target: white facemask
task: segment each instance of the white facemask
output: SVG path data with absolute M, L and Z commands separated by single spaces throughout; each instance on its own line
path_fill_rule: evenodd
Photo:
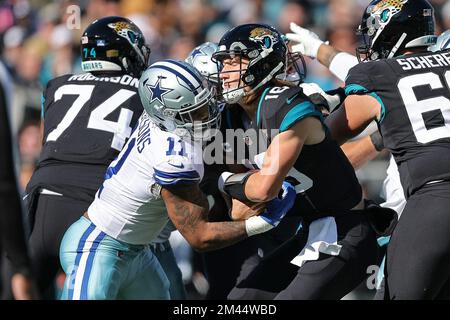
M 241 98 L 245 96 L 245 93 L 244 88 L 231 88 L 227 89 L 223 89 L 223 93 L 222 95 L 226 103 L 233 104 L 240 102 Z

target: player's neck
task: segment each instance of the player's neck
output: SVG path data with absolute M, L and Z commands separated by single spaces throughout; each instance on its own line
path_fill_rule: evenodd
M 246 113 L 248 117 L 251 121 L 254 121 L 256 117 L 257 105 L 257 100 L 250 103 L 248 103 L 240 102 L 239 104 L 241 107 Z
M 424 52 L 428 52 L 422 48 L 416 48 L 418 49 L 413 49 L 407 50 L 401 53 L 401 55 L 408 55 Z

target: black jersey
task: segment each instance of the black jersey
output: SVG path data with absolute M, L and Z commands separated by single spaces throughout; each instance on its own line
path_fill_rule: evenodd
M 87 74 L 67 75 L 56 78 L 49 82 L 43 95 L 43 108 L 44 126 L 43 147 L 37 167 L 28 186 L 27 191 L 39 185 L 64 194 L 72 188 L 88 190 L 88 196 L 93 196 L 103 180 L 103 176 L 107 167 L 120 151 L 129 137 L 143 110 L 138 93 L 138 79 L 122 73 L 98 75 Z
M 423 53 L 359 64 L 351 69 L 346 80 L 346 94 L 368 94 L 376 98 L 381 105 L 381 116 L 378 123 L 385 147 L 391 151 L 398 165 L 401 179 L 406 197 L 408 197 L 427 182 L 450 179 L 450 50 L 434 53 Z
M 298 199 L 289 214 L 299 215 L 313 219 L 321 215 L 330 215 L 339 214 L 356 206 L 362 198 L 362 191 L 353 168 L 337 143 L 331 139 L 328 130 L 325 125 L 326 137 L 322 142 L 314 145 L 304 145 L 300 154 L 288 176 L 295 179 L 298 195 Z M 307 117 L 315 117 L 323 123 L 322 114 L 303 92 L 300 87 L 270 87 L 265 90 L 260 99 L 258 107 L 254 126 L 257 130 L 266 132 L 267 146 L 275 136 L 270 134 L 270 130 L 274 130 L 272 134 L 286 131 L 299 121 Z

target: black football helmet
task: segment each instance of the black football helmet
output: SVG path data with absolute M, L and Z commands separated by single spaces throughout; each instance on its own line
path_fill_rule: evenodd
M 240 69 L 241 76 L 240 77 L 244 85 L 252 88 L 252 92 L 260 88 L 274 77 L 278 75 L 286 72 L 287 60 L 287 46 L 281 34 L 274 27 L 264 24 L 251 23 L 238 26 L 230 30 L 220 39 L 218 51 L 212 55 L 213 60 L 220 65 L 225 59 L 236 56 L 241 56 L 249 59 L 249 64 L 247 70 Z M 236 103 L 246 95 L 242 85 L 221 94 L 227 103 Z
M 87 72 L 96 71 L 122 71 L 135 77 L 140 77 L 141 74 L 147 67 L 150 54 L 150 48 L 146 46 L 143 34 L 139 28 L 130 20 L 126 18 L 115 16 L 111 16 L 96 20 L 87 27 L 81 38 L 82 69 Z
M 394 57 L 402 53 L 405 49 L 419 47 L 428 47 L 436 42 L 434 15 L 434 10 L 430 3 L 426 0 L 374 0 L 367 7 L 363 15 L 361 24 L 358 29 L 358 35 L 361 36 L 364 44 L 357 49 L 357 55 L 360 60 L 374 60 Z

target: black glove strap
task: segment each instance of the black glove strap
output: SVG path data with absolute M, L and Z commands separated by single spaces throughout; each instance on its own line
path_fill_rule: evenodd
M 375 148 L 378 152 L 382 151 L 384 148 L 383 138 L 378 130 L 376 131 L 370 135 L 370 137 L 371 141 Z
M 245 185 L 248 179 L 254 172 L 255 171 L 249 171 L 244 173 L 234 174 L 229 177 L 224 184 L 224 191 L 228 194 L 233 198 L 237 199 L 242 202 L 251 202 L 247 197 L 245 194 Z

